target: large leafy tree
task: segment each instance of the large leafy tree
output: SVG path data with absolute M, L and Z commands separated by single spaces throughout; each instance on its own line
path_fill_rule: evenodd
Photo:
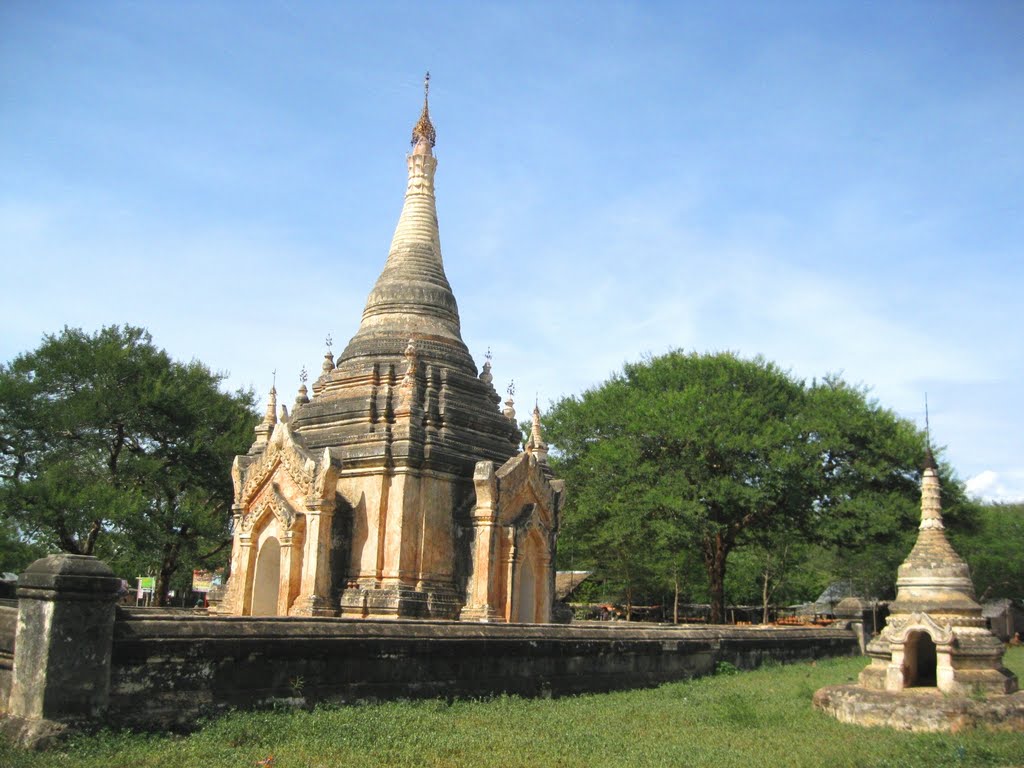
M 804 541 L 857 551 L 890 539 L 901 530 L 912 529 L 917 507 L 917 481 L 924 451 L 923 437 L 913 426 L 868 399 L 865 392 L 833 377 L 808 386 L 761 358 L 746 361 L 730 353 L 700 355 L 675 352 L 627 366 L 604 385 L 558 402 L 544 421 L 550 441 L 558 451 L 559 470 L 570 486 L 563 530 L 607 580 L 630 581 L 679 571 L 680 553 L 701 559 L 714 622 L 723 621 L 728 558 L 739 549 L 765 565 L 757 567 L 762 598 L 806 550 Z
M 157 602 L 164 603 L 172 577 L 190 563 L 203 563 L 224 550 L 229 540 L 227 526 L 232 495 L 229 468 L 232 457 L 248 448 L 255 419 L 252 393 L 224 393 L 219 388 L 222 378 L 198 362 L 174 362 L 142 328 L 111 326 L 93 334 L 66 327 L 60 334 L 45 336 L 40 347 L 0 367 L 0 517 L 20 538 L 38 548 L 102 556 L 123 574 L 157 573 Z
M 957 551 L 969 564 L 974 585 L 980 600 L 1000 598 L 1024 599 L 1024 504 L 995 503 L 976 506 L 973 524 L 969 529 L 953 531 L 952 542 Z

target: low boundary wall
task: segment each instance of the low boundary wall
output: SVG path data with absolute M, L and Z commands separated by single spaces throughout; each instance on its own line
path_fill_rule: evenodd
M 116 622 L 112 652 L 109 720 L 134 727 L 187 728 L 198 716 L 229 707 L 246 708 L 274 705 L 310 706 L 316 703 L 430 697 L 477 697 L 504 693 L 531 696 L 563 695 L 650 686 L 713 672 L 722 660 L 747 670 L 768 660 L 791 661 L 860 653 L 855 633 L 846 630 L 794 628 L 656 628 L 477 624 L 454 622 L 147 616 L 128 611 Z
M 748 670 L 768 660 L 785 662 L 859 653 L 857 634 L 847 629 L 787 627 L 698 627 L 604 623 L 569 625 L 516 625 L 408 620 L 219 617 L 150 609 L 113 609 L 101 588 L 88 592 L 86 581 L 55 578 L 49 571 L 64 564 L 52 563 L 35 576 L 38 586 L 19 592 L 20 606 L 0 605 L 0 700 L 12 723 L 6 731 L 24 744 L 40 739 L 38 723 L 104 722 L 114 726 L 187 730 L 201 717 L 227 709 L 281 705 L 305 707 L 321 702 L 345 702 L 424 697 L 478 697 L 505 693 L 527 696 L 553 696 L 641 687 L 712 673 L 721 661 Z M 66 637 L 64 627 L 83 624 L 83 610 L 109 616 L 107 630 L 64 645 L 48 643 L 45 636 Z M 89 697 L 76 700 L 68 693 L 78 680 Z M 90 581 L 103 587 L 105 576 Z M 23 662 L 31 675 L 17 671 Z M 59 690 L 49 683 L 60 679 Z

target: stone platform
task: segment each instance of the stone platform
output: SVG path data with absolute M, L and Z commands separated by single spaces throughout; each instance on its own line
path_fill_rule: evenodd
M 822 688 L 815 693 L 813 699 L 814 706 L 843 722 L 866 726 L 878 726 L 907 731 L 924 732 L 956 732 L 971 728 L 981 728 L 993 730 L 1024 731 L 1024 690 L 1008 695 L 972 698 L 945 694 L 932 687 L 908 688 L 898 692 L 871 690 L 859 686 L 844 685 Z

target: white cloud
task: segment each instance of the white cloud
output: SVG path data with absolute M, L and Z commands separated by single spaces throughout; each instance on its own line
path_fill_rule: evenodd
M 966 490 L 969 495 L 984 501 L 993 502 L 1019 502 L 1024 501 L 1024 470 L 1012 470 L 1005 472 L 997 472 L 993 470 L 984 470 L 966 481 Z

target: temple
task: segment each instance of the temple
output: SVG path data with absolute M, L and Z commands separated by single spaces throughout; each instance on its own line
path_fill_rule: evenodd
M 990 632 L 975 594 L 968 567 L 946 539 L 941 511 L 940 484 L 934 458 L 929 448 L 922 477 L 921 521 L 915 546 L 898 570 L 896 599 L 891 605 L 886 627 L 866 648 L 872 663 L 861 673 L 859 682 L 865 688 L 895 692 L 914 687 L 933 687 L 946 694 L 959 695 L 1009 694 L 1017 690 L 1017 678 L 1002 665 L 1004 644 Z
M 384 267 L 365 304 L 358 329 L 336 361 L 329 345 L 319 377 L 312 384 L 312 398 L 303 380 L 290 415 L 271 389 L 266 413 L 248 455 L 236 457 L 232 470 L 235 491 L 231 574 L 217 612 L 237 615 L 407 617 L 516 622 L 548 622 L 551 616 L 555 545 L 564 485 L 551 474 L 535 409 L 533 431 L 524 449 L 511 398 L 504 411 L 493 386 L 490 359 L 479 373 L 461 336 L 459 311 L 442 263 L 434 190 L 436 136 L 425 91 L 422 112 L 413 129 L 404 203 Z

